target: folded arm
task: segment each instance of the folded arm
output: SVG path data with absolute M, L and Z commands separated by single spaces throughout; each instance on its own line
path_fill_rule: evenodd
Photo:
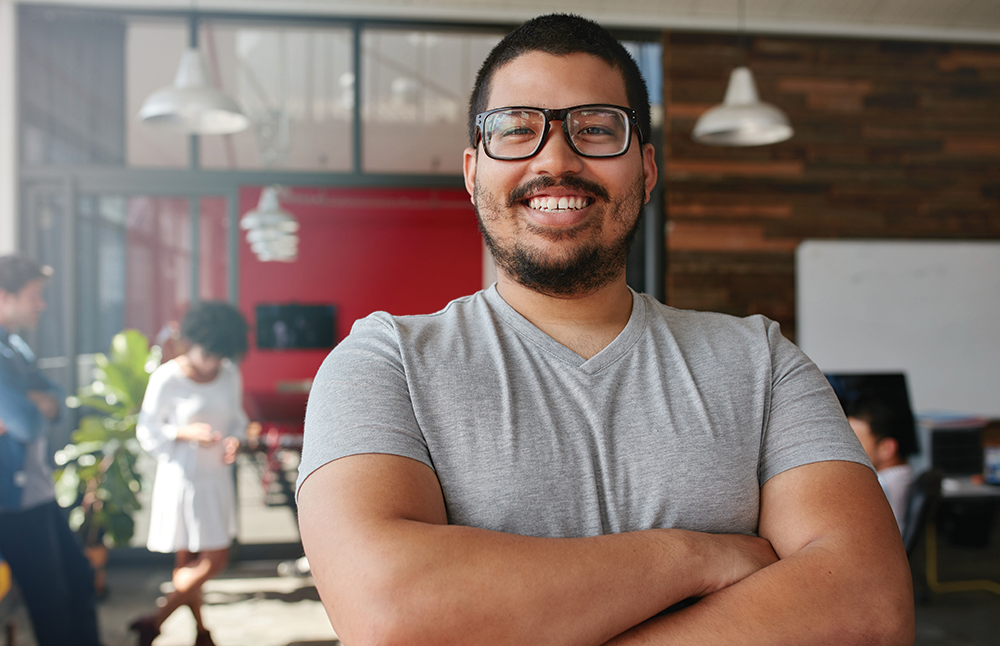
M 27 394 L 0 382 L 0 417 L 4 420 L 6 429 L 14 439 L 22 443 L 26 443 L 36 440 L 44 429 L 44 417 L 39 409 Z
M 321 597 L 339 637 L 348 645 L 404 643 L 408 645 L 490 643 L 495 645 L 534 643 L 574 646 L 599 645 L 681 600 L 717 591 L 776 561 L 768 542 L 749 536 L 718 536 L 678 530 L 655 530 L 579 539 L 533 538 L 447 524 L 443 495 L 434 472 L 420 462 L 397 456 L 367 454 L 338 459 L 313 472 L 301 486 L 298 497 L 301 535 Z
M 772 477 L 762 489 L 759 535 L 769 539 L 781 561 L 679 612 L 655 618 L 611 641 L 614 646 L 634 646 L 650 644 L 797 644 L 912 644 L 914 639 L 914 613 L 911 576 L 897 526 L 874 474 L 866 467 L 855 463 L 830 461 L 801 466 Z

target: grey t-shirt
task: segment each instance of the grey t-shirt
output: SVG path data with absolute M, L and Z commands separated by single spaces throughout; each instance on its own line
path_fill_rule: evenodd
M 494 287 L 455 301 L 436 314 L 396 317 L 379 312 L 356 322 L 350 335 L 326 358 L 315 379 L 307 410 L 299 485 L 317 468 L 340 457 L 365 453 L 388 453 L 419 460 L 436 471 L 451 523 L 525 535 L 576 538 L 665 526 L 720 533 L 756 533 L 761 485 L 772 476 L 796 466 L 823 460 L 844 460 L 870 464 L 825 378 L 803 353 L 781 335 L 777 324 L 761 316 L 741 317 L 668 308 L 647 295 L 633 294 L 633 310 L 627 326 L 611 344 L 587 361 L 546 335 L 508 306 Z

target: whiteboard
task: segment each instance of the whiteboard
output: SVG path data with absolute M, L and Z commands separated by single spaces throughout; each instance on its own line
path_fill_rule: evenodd
M 1000 418 L 1000 242 L 901 241 L 854 241 L 806 240 L 796 249 L 797 343 L 824 372 L 903 372 L 907 375 L 912 405 L 917 415 L 946 412 Z

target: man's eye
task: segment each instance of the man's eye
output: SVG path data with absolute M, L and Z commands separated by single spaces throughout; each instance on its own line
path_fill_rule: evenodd
M 578 134 L 589 136 L 613 136 L 615 133 L 613 129 L 604 126 L 594 125 L 583 127 L 578 132 Z
M 505 129 L 499 133 L 499 136 L 505 138 L 515 138 L 533 136 L 534 132 L 531 128 L 524 126 L 518 126 L 516 127 L 510 127 Z

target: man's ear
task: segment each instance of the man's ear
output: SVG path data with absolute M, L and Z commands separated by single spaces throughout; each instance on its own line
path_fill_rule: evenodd
M 463 157 L 463 170 L 466 188 L 470 196 L 470 200 L 474 203 L 475 178 L 477 167 L 477 160 L 478 148 L 469 147 L 465 149 Z
M 643 144 L 642 149 L 642 155 L 646 202 L 648 202 L 652 191 L 656 184 L 658 175 L 658 171 L 655 160 L 655 147 L 651 144 Z
M 897 439 L 890 437 L 885 437 L 878 441 L 876 448 L 876 452 L 879 459 L 880 463 L 885 463 L 898 457 L 899 444 Z

